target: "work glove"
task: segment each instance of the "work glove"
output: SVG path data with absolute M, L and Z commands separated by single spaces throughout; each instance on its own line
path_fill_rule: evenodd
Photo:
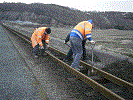
M 92 41 L 89 42 L 94 45 L 95 43 L 96 42 L 92 40 Z
M 45 50 L 48 50 L 49 46 L 49 44 L 46 44 L 46 46 Z
M 66 44 L 68 43 L 64 41 L 64 44 Z
M 49 44 L 47 44 L 47 48 L 49 48 Z
M 44 49 L 43 45 L 42 47 L 41 45 L 40 49 Z
M 87 45 L 91 43 L 93 46 L 95 43 L 95 41 L 91 40 L 93 41 L 87 41 L 86 43 Z

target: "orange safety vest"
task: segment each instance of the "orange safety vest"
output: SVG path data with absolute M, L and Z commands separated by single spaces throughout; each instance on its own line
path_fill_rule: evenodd
M 82 40 L 91 38 L 91 36 L 92 24 L 88 21 L 83 21 L 79 23 L 74 27 L 75 28 L 71 31 L 73 32 L 79 36 Z
M 40 28 L 36 28 L 36 29 L 32 35 L 31 38 L 33 48 L 38 44 L 41 46 L 39 47 L 43 46 L 42 41 L 43 40 L 45 40 L 45 43 L 49 44 L 49 35 L 48 34 L 44 34 L 44 33 L 47 28 L 48 27 L 38 27 Z

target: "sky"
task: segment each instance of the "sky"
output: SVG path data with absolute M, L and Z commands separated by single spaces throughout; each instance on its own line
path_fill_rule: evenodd
M 38 3 L 51 4 L 55 4 L 63 6 L 65 6 L 78 9 L 84 11 L 114 11 L 129 12 L 133 12 L 133 0 L 1 0 L 0 3 L 7 2 L 13 2 L 17 3 L 19 2 L 28 4 L 33 3 Z

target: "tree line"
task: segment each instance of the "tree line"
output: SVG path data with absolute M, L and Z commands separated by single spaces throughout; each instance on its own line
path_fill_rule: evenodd
M 7 20 L 16 21 L 14 20 L 27 21 L 36 22 L 42 24 L 51 24 L 56 26 L 61 25 L 75 26 L 78 22 L 90 19 L 92 19 L 95 27 L 97 28 L 104 29 L 112 29 L 110 28 L 129 30 L 133 30 L 133 13 L 131 12 L 110 12 L 98 12 L 94 11 L 84 12 L 79 10 L 61 6 L 53 4 L 31 3 L 33 4 L 17 3 L 0 3 L 0 20 Z

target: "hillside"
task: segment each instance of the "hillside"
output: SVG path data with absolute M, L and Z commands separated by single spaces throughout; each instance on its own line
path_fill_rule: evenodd
M 33 4 L 15 3 L 0 3 L 0 20 L 9 20 L 16 21 L 14 20 L 27 21 L 36 22 L 42 24 L 49 24 L 53 26 L 59 26 L 68 25 L 73 26 L 77 24 L 79 22 L 85 20 L 92 19 L 96 28 L 104 29 L 108 28 L 113 28 L 127 30 L 133 30 L 133 13 L 131 12 L 125 13 L 127 12 L 94 12 L 96 11 L 90 12 L 84 12 L 66 7 L 61 6 L 53 4 L 31 3 Z

